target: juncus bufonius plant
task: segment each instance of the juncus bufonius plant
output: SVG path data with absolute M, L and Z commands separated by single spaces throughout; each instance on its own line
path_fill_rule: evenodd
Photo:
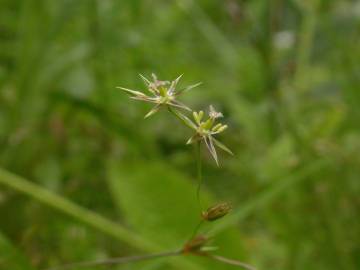
M 205 119 L 203 111 L 193 111 L 186 105 L 180 102 L 177 98 L 182 94 L 198 86 L 200 82 L 178 90 L 178 84 L 182 74 L 172 81 L 165 81 L 159 80 L 155 74 L 152 74 L 152 81 L 141 75 L 147 89 L 148 95 L 141 91 L 120 87 L 116 87 L 131 95 L 131 99 L 138 100 L 151 103 L 156 105 L 144 116 L 146 118 L 154 114 L 164 107 L 170 112 L 180 119 L 182 123 L 193 130 L 194 134 L 188 139 L 187 144 L 193 144 L 197 145 L 197 153 L 198 183 L 197 197 L 201 206 L 199 194 L 202 180 L 202 173 L 200 149 L 203 142 L 218 166 L 219 165 L 218 156 L 215 147 L 216 146 L 232 155 L 232 151 L 214 137 L 227 129 L 227 125 L 220 123 L 219 119 L 223 117 L 222 113 L 216 111 L 212 105 L 209 106 L 208 116 Z M 229 213 L 232 208 L 230 204 L 226 203 L 218 203 L 208 208 L 200 214 L 201 218 L 192 235 L 179 250 L 137 256 L 123 257 L 97 261 L 73 263 L 50 269 L 64 269 L 119 264 L 172 256 L 189 255 L 203 256 L 220 262 L 244 268 L 250 270 L 255 270 L 252 266 L 239 261 L 230 259 L 210 253 L 210 252 L 217 248 L 208 245 L 209 239 L 205 236 L 197 233 L 203 222 L 213 222 L 222 218 Z M 181 111 L 188 111 L 192 112 L 193 120 L 191 120 Z

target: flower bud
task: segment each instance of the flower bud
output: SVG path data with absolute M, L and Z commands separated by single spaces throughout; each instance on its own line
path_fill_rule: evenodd
M 186 243 L 183 248 L 183 253 L 194 253 L 201 252 L 201 250 L 208 241 L 208 238 L 202 235 L 197 235 Z
M 198 115 L 199 119 L 199 121 L 200 123 L 204 115 L 204 112 L 203 111 L 199 111 Z
M 218 129 L 219 130 L 220 127 L 221 129 L 222 125 L 223 124 L 219 123 L 212 128 L 212 129 L 215 133 Z
M 217 204 L 209 208 L 205 211 L 202 214 L 202 218 L 205 220 L 210 221 L 214 221 L 221 218 L 227 214 L 229 213 L 232 208 L 230 204 L 228 203 L 219 203 L 221 204 Z
M 209 118 L 209 119 L 201 124 L 201 128 L 203 128 L 205 130 L 210 130 L 214 122 L 214 119 L 213 118 Z
M 193 113 L 193 117 L 197 124 L 200 125 L 200 119 L 199 115 L 195 110 Z
M 226 125 L 222 125 L 224 126 L 221 126 L 218 130 L 219 133 L 224 131 L 224 130 L 228 128 L 228 126 Z

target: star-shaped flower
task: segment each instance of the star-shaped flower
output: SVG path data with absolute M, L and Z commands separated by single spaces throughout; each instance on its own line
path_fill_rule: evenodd
M 193 117 L 195 121 L 195 125 L 191 120 L 192 128 L 197 132 L 186 142 L 189 144 L 200 141 L 203 141 L 217 164 L 219 166 L 217 154 L 214 144 L 218 147 L 227 152 L 233 155 L 232 151 L 223 144 L 213 137 L 218 134 L 224 131 L 228 126 L 220 123 L 216 124 L 215 123 L 217 119 L 223 117 L 222 113 L 215 111 L 214 107 L 210 104 L 209 114 L 209 118 L 205 121 L 203 121 L 204 113 L 203 111 L 193 112 Z M 187 121 L 191 121 L 187 118 L 186 119 Z
M 147 78 L 140 74 L 140 76 L 146 84 L 147 88 L 151 95 L 147 95 L 142 92 L 121 87 L 116 87 L 121 89 L 131 95 L 131 99 L 139 100 L 156 104 L 145 116 L 146 118 L 152 115 L 157 112 L 160 108 L 165 106 L 169 107 L 173 107 L 187 110 L 190 111 L 192 110 L 186 106 L 186 105 L 178 101 L 177 98 L 181 94 L 194 88 L 202 83 L 198 83 L 179 90 L 176 90 L 177 85 L 182 75 L 178 76 L 175 80 L 171 81 L 164 81 L 158 80 L 156 75 L 152 74 L 153 81 L 148 80 Z

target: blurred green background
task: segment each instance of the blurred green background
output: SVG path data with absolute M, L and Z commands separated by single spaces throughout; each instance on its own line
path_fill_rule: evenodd
M 204 84 L 188 93 L 181 99 L 194 109 L 205 109 L 210 103 L 224 113 L 229 129 L 219 138 L 235 152 L 234 158 L 219 151 L 221 167 L 217 167 L 207 152 L 203 150 L 204 180 L 203 195 L 209 202 L 230 201 L 235 205 L 232 214 L 206 228 L 214 234 L 213 244 L 219 247 L 218 254 L 248 262 L 260 269 L 274 270 L 279 269 L 360 269 L 360 88 L 360 1 L 280 0 L 269 1 L 253 0 L 157 0 L 26 0 L 0 0 L 0 178 L 0 270 L 41 269 L 67 262 L 147 253 L 178 248 L 190 234 L 199 217 L 195 194 L 196 184 L 196 167 L 193 148 L 184 144 L 192 132 L 164 111 L 144 121 L 143 116 L 151 107 L 147 104 L 132 101 L 114 86 L 144 89 L 139 73 L 149 76 L 154 71 L 160 79 L 171 80 L 183 73 L 182 87 L 200 81 Z M 186 257 L 175 259 L 163 259 L 114 267 L 110 269 L 170 270 L 237 269 L 204 259 Z

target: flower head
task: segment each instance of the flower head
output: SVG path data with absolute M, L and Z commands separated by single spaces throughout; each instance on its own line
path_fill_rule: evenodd
M 204 141 L 206 146 L 218 165 L 218 159 L 216 151 L 214 144 L 218 147 L 227 152 L 233 154 L 230 149 L 229 149 L 223 144 L 214 138 L 214 135 L 218 134 L 222 132 L 227 129 L 227 125 L 224 125 L 220 123 L 215 124 L 217 119 L 223 117 L 222 113 L 216 111 L 212 105 L 210 105 L 209 112 L 209 117 L 203 122 L 204 113 L 203 111 L 193 112 L 193 117 L 195 121 L 195 124 L 193 124 L 193 128 L 194 128 L 196 132 L 186 143 L 189 144 L 199 141 Z
M 143 93 L 144 92 L 129 89 L 121 87 L 116 87 L 121 89 L 131 95 L 131 98 L 137 100 L 153 103 L 156 105 L 145 115 L 145 119 L 158 111 L 161 107 L 165 106 L 178 108 L 190 111 L 192 110 L 186 106 L 186 105 L 178 101 L 177 97 L 184 92 L 189 90 L 201 84 L 199 83 L 195 84 L 179 90 L 176 90 L 177 85 L 182 75 L 178 76 L 175 80 L 171 81 L 164 81 L 158 80 L 156 75 L 152 73 L 152 82 L 144 76 L 140 74 L 140 76 L 143 80 L 146 86 L 150 96 Z

